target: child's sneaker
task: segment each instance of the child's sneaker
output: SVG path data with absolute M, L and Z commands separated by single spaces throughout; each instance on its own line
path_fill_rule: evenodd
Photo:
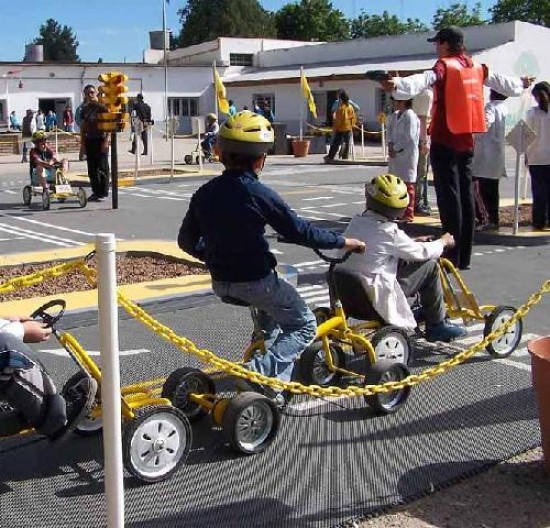
M 444 342 L 448 342 L 461 337 L 467 334 L 467 330 L 463 326 L 454 324 L 445 319 L 441 322 L 434 325 L 427 324 L 425 334 L 426 340 L 430 342 L 440 341 Z

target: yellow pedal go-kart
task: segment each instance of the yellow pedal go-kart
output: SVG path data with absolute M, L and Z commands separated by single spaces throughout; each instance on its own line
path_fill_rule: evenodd
M 121 387 L 121 396 L 123 427 L 123 458 L 124 466 L 131 475 L 144 482 L 158 482 L 166 479 L 176 471 L 186 460 L 192 443 L 192 431 L 188 420 L 184 414 L 172 405 L 168 399 L 158 396 L 147 385 L 139 384 Z M 64 300 L 59 299 L 48 302 L 33 312 L 32 317 L 43 322 L 52 328 L 54 335 L 80 369 L 63 386 L 60 394 L 65 395 L 84 377 L 93 377 L 101 387 L 101 370 L 73 336 L 66 332 L 59 332 L 55 326 L 64 313 L 66 304 Z M 79 422 L 74 431 L 77 435 L 86 436 L 98 434 L 102 430 L 100 389 L 88 416 Z M 0 401 L 0 431 L 12 430 L 8 436 L 28 434 L 34 430 L 22 425 L 19 430 L 13 431 L 13 424 L 22 424 L 19 412 Z
M 75 198 L 81 208 L 86 207 L 88 200 L 84 188 L 72 186 L 70 182 L 65 175 L 62 168 L 62 164 L 59 163 L 53 166 L 53 176 L 47 176 L 48 186 L 48 190 L 43 189 L 39 183 L 35 175 L 31 174 L 31 183 L 23 188 L 22 194 L 23 204 L 28 207 L 31 204 L 33 197 L 41 196 L 42 210 L 49 210 L 53 199 L 60 203 L 65 203 L 67 199 Z

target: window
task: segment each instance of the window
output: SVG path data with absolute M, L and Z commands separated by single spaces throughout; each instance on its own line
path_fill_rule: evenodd
M 181 116 L 190 117 L 198 115 L 198 98 L 168 98 L 168 111 L 170 115 L 177 116 Z
M 230 53 L 230 66 L 253 66 L 253 54 L 246 54 Z

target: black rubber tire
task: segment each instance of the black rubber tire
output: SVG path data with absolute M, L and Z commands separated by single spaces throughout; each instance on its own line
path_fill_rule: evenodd
M 42 192 L 42 206 L 43 210 L 48 210 L 50 209 L 51 201 L 50 195 L 48 191 L 46 190 Z
M 80 208 L 82 208 L 86 207 L 88 200 L 85 190 L 81 187 L 79 187 L 77 193 L 77 197 L 79 204 Z
M 192 164 L 193 160 L 193 158 L 191 154 L 188 154 L 184 156 L 184 162 L 189 165 L 190 164 Z
M 333 317 L 333 315 L 330 308 L 326 307 L 318 307 L 313 310 L 313 312 L 316 318 L 317 324 L 318 326 Z
M 409 371 L 406 365 L 386 360 L 380 360 L 373 365 L 369 370 L 365 378 L 365 385 L 379 385 L 389 381 L 398 381 L 404 379 L 409 375 Z M 365 396 L 365 400 L 370 407 L 379 415 L 383 415 L 395 413 L 400 407 L 406 403 L 410 393 L 410 386 L 388 393 L 381 393 Z
M 299 369 L 303 383 L 310 385 L 317 385 L 324 387 L 336 385 L 342 377 L 340 373 L 329 371 L 326 363 L 323 349 L 323 345 L 321 341 L 315 341 L 301 353 L 299 364 Z M 341 368 L 345 367 L 345 355 L 341 347 L 330 342 L 330 348 L 334 365 Z
M 196 164 L 199 165 L 200 163 L 200 157 L 198 154 L 195 159 Z
M 188 394 L 192 393 L 205 394 L 215 394 L 216 390 L 213 380 L 208 376 L 199 370 L 194 368 L 183 367 L 172 372 L 165 381 L 161 393 L 162 397 L 170 400 L 173 406 L 179 409 L 191 423 L 197 421 L 207 415 L 209 411 L 198 404 L 193 402 L 188 399 Z
M 486 350 L 493 358 L 505 358 L 511 355 L 517 348 L 521 341 L 523 330 L 523 323 L 522 319 L 518 319 L 515 326 L 500 339 L 486 346 Z M 515 308 L 511 306 L 497 306 L 486 318 L 485 326 L 483 336 L 487 337 L 492 331 L 500 326 L 504 320 L 508 320 L 512 314 L 516 312 Z
M 22 194 L 23 204 L 28 207 L 31 203 L 32 199 L 32 188 L 30 185 L 26 185 L 23 189 Z
M 85 416 L 74 429 L 74 433 L 82 437 L 86 437 L 95 436 L 101 433 L 103 429 L 102 420 L 101 418 L 93 418 Z M 81 371 L 79 371 L 71 376 L 64 385 L 60 394 L 64 396 L 69 388 L 77 383 L 82 379 L 88 375 Z M 100 405 L 101 397 L 100 390 L 100 386 L 98 386 L 94 405 Z
M 237 395 L 229 401 L 222 418 L 222 428 L 225 436 L 232 448 L 241 453 L 249 455 L 264 451 L 275 440 L 280 424 L 280 415 L 274 402 L 261 394 L 250 392 L 244 392 Z M 247 432 L 254 437 L 246 443 L 241 436 Z
M 60 203 L 65 203 L 66 199 L 65 197 L 61 197 L 56 199 L 58 200 L 57 201 Z
M 402 363 L 409 365 L 412 363 L 414 354 L 412 345 L 406 332 L 398 328 L 391 326 L 384 326 L 374 332 L 370 340 L 373 347 L 375 349 L 377 361 L 388 359 L 393 362 Z
M 124 466 L 131 475 L 144 482 L 149 483 L 159 482 L 165 480 L 185 462 L 189 453 L 192 442 L 192 432 L 190 423 L 180 410 L 170 406 L 154 406 L 134 410 L 135 418 L 126 422 L 123 433 L 122 444 Z M 157 450 L 153 451 L 152 446 L 157 447 L 162 444 L 162 451 L 168 452 L 168 458 L 173 459 L 167 470 L 159 473 L 147 472 L 138 467 L 138 460 L 132 456 L 134 446 L 134 453 L 141 460 L 150 459 L 154 457 L 156 462 L 161 461 L 161 456 Z M 179 439 L 176 450 L 164 446 Z M 153 427 L 146 428 L 149 421 L 153 421 Z M 142 447 L 138 446 L 136 442 L 142 442 Z M 176 428 L 181 434 L 176 435 Z

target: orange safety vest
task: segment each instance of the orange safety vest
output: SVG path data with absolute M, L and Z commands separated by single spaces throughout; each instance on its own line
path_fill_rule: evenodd
M 484 71 L 482 65 L 474 62 L 472 67 L 464 67 L 456 58 L 448 57 L 439 59 L 446 65 L 445 84 L 445 98 L 446 120 L 449 131 L 454 134 L 482 133 L 486 131 L 486 124 L 484 110 Z
M 355 124 L 356 120 L 355 112 L 352 106 L 348 103 L 341 103 L 336 111 L 334 112 L 333 121 L 334 130 L 337 132 L 348 132 L 352 130 Z

